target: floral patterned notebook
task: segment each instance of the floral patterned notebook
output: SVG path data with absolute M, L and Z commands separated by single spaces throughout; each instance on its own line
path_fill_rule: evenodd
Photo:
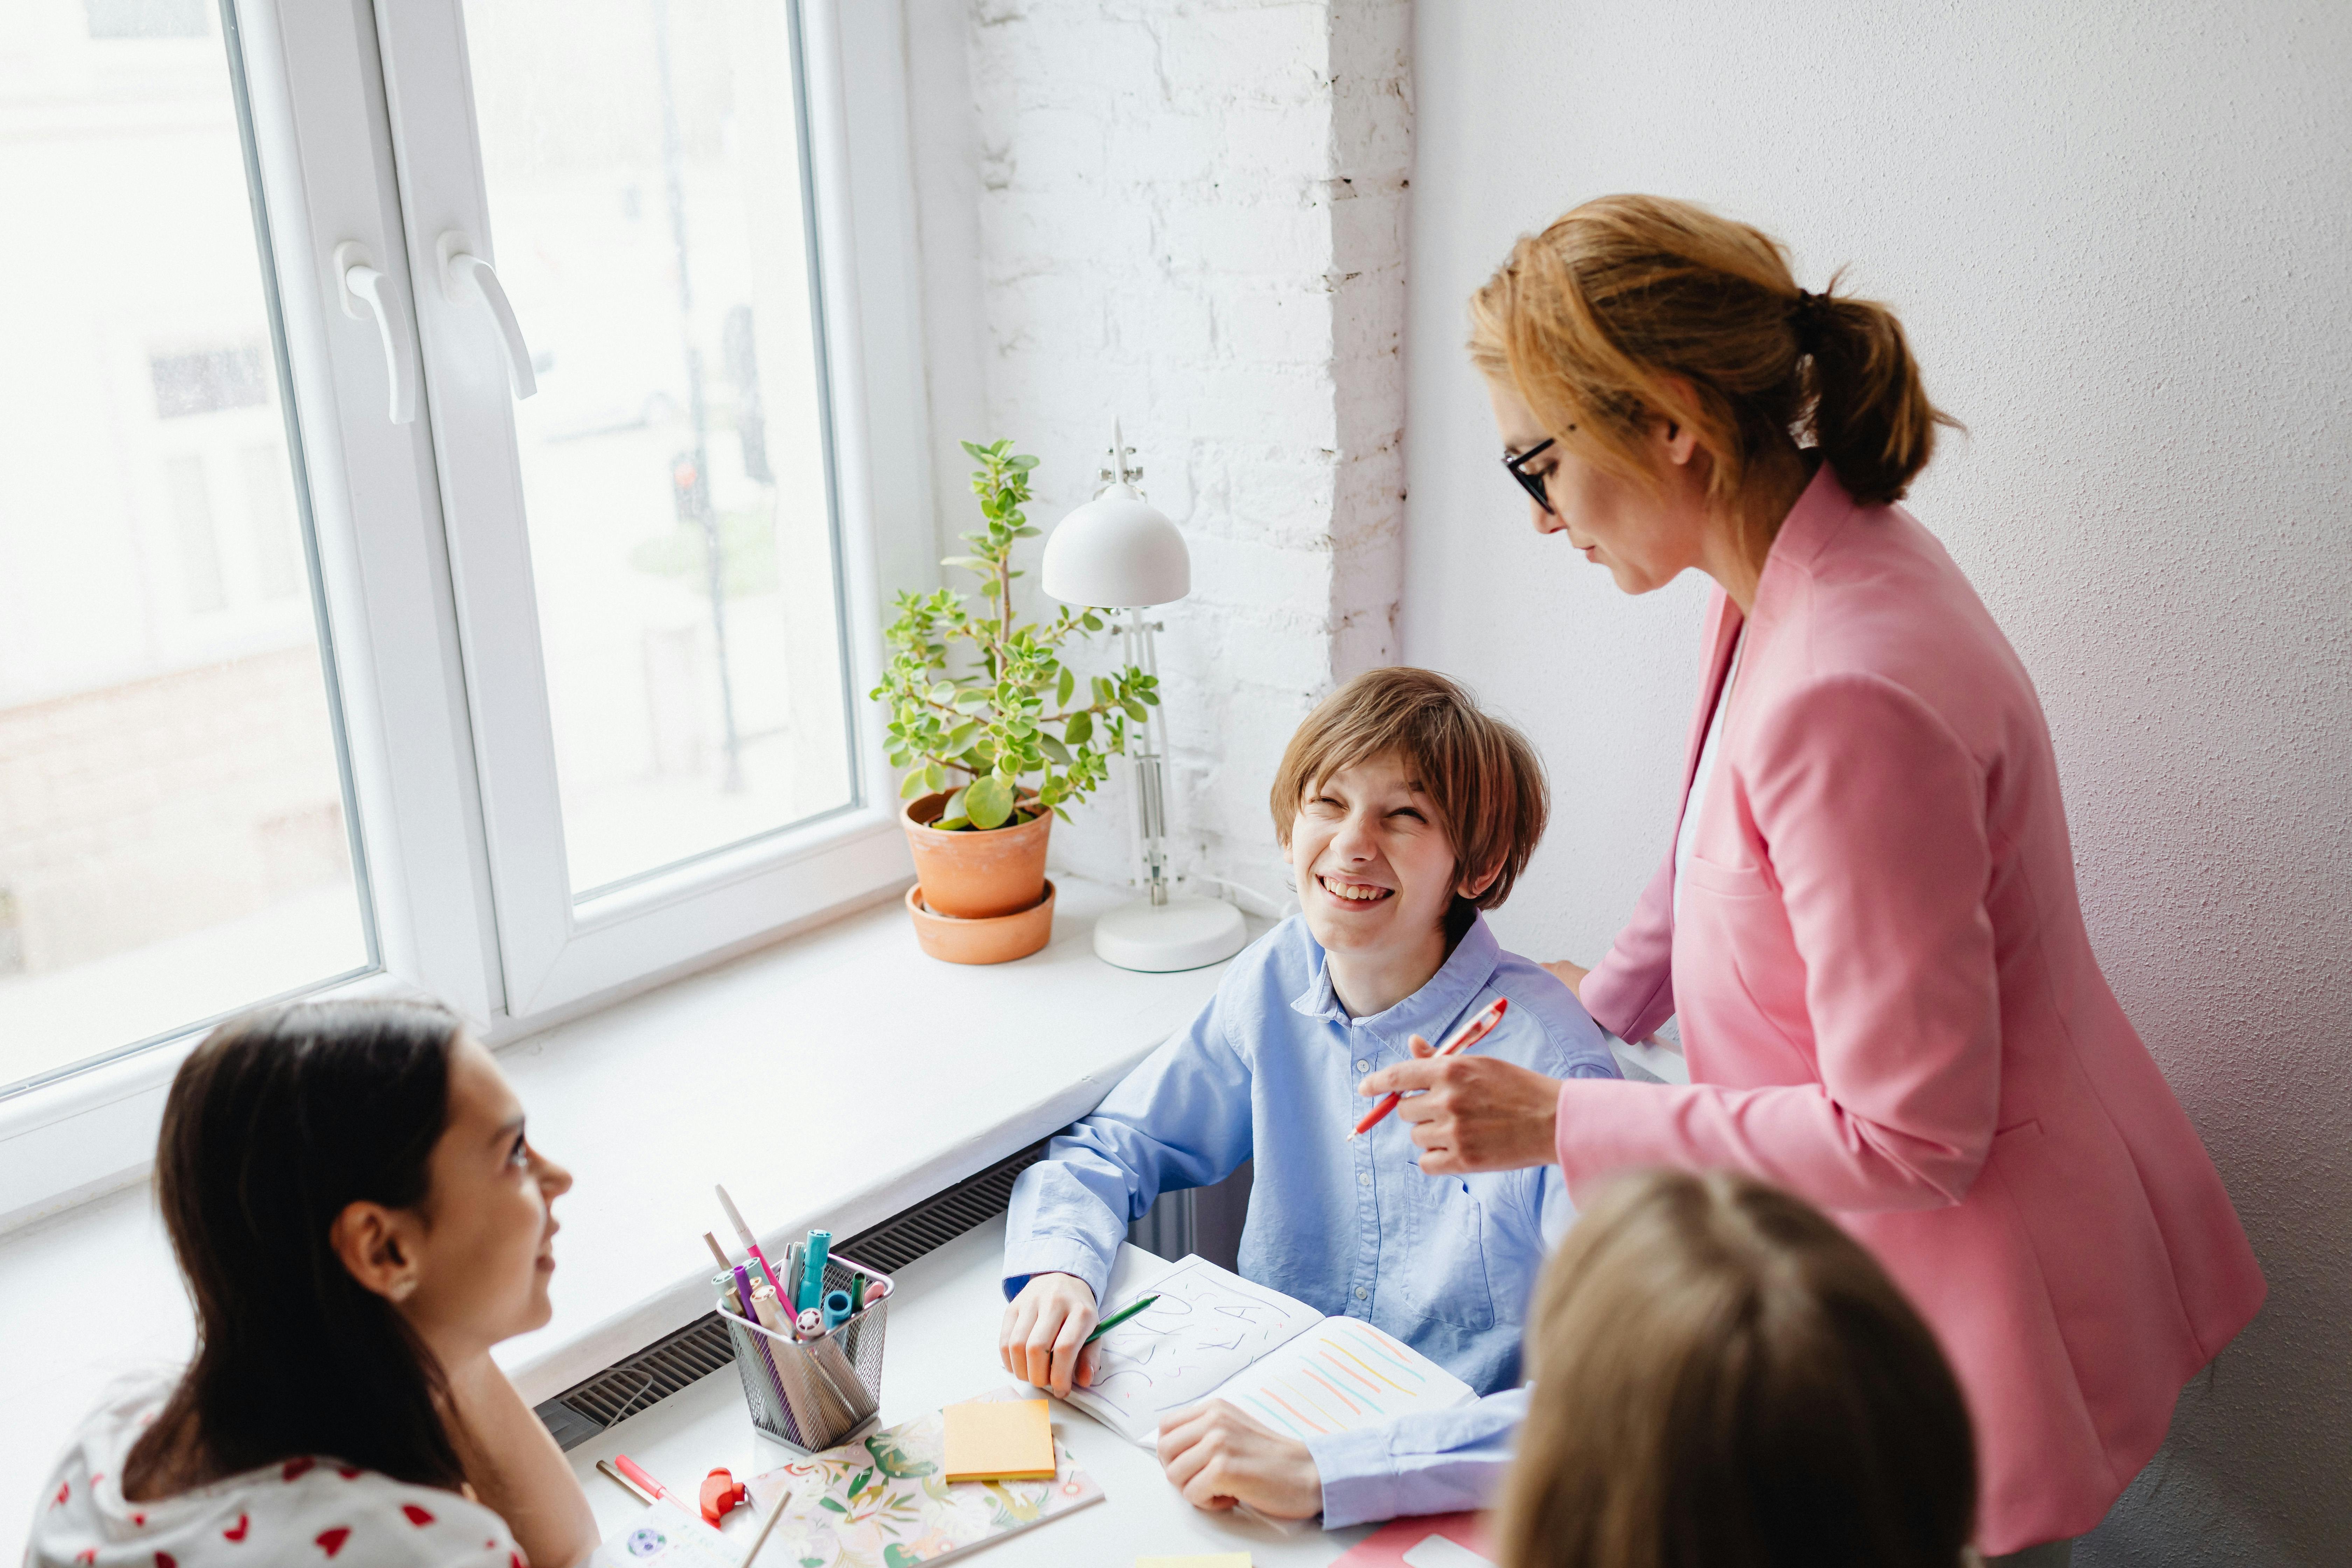
M 1055 1438 L 1056 1474 L 1052 1480 L 979 1480 L 950 1484 L 944 1479 L 944 1418 L 935 1412 L 757 1476 L 748 1485 L 761 1518 L 781 1504 L 786 1511 L 761 1553 L 761 1568 L 902 1568 L 940 1562 L 969 1548 L 988 1543 L 1101 1500 L 1102 1489 Z M 1024 1393 L 1009 1387 L 977 1397 L 991 1400 L 1022 1398 Z

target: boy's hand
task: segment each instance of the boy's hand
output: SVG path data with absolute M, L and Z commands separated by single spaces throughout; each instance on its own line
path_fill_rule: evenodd
M 1065 1273 L 1047 1272 L 1035 1274 L 1007 1307 L 1000 1329 L 1000 1350 L 1003 1366 L 1019 1379 L 1066 1399 L 1075 1381 L 1081 1387 L 1090 1380 L 1090 1369 L 1079 1367 L 1080 1352 L 1098 1320 L 1097 1301 L 1091 1288 L 1083 1280 Z
M 1272 1518 L 1300 1519 L 1315 1516 L 1322 1508 L 1320 1475 L 1310 1452 L 1303 1443 L 1277 1436 L 1223 1400 L 1215 1400 L 1163 1419 L 1159 1429 L 1158 1453 L 1167 1477 L 1196 1508 L 1213 1510 L 1230 1510 L 1238 1502 Z
M 1416 1059 L 1372 1073 L 1360 1084 L 1359 1093 L 1372 1097 L 1401 1090 L 1405 1096 L 1394 1114 L 1410 1125 L 1412 1141 L 1422 1152 L 1419 1167 L 1428 1174 L 1446 1174 L 1520 1168 L 1549 1163 L 1556 1160 L 1556 1127 L 1559 1081 L 1496 1058 L 1470 1054 L 1437 1058 L 1426 1039 L 1415 1035 L 1410 1044 Z

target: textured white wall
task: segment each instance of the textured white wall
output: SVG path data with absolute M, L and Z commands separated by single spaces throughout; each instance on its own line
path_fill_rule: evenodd
M 1697 583 L 1629 601 L 1568 550 L 1532 536 L 1463 352 L 1466 300 L 1519 233 L 1599 193 L 1643 189 L 1704 200 L 1790 241 L 1807 287 L 1852 261 L 1851 284 L 1900 309 L 1936 398 L 1969 423 L 1915 490 L 1911 505 L 1970 574 L 2038 681 L 2062 763 L 2089 924 L 2105 968 L 2211 1149 L 2260 1251 L 2273 1291 L 2263 1315 L 2183 1400 L 2168 1447 L 2075 1560 L 2085 1564 L 2340 1563 L 2352 1530 L 2352 679 L 2346 421 L 2352 395 L 2352 7 L 2275 5 L 2057 7 L 2020 0 L 1962 7 L 1867 0 L 1624 7 L 1555 0 L 1420 0 L 1414 26 L 1418 155 L 1412 227 L 1405 658 L 1457 672 L 1528 725 L 1552 765 L 1559 826 L 1500 922 L 1507 942 L 1539 955 L 1598 956 L 1664 847 L 1696 667 Z
M 1404 227 L 1412 150 L 1406 0 L 1318 0 L 1284 4 L 1102 4 L 1093 0 L 908 0 L 941 537 L 973 525 L 958 438 L 1009 436 L 1043 459 L 1031 521 L 1046 527 L 1090 495 L 1116 412 L 1146 471 L 1144 489 L 1186 531 L 1193 557 L 1193 595 L 1159 613 L 1171 747 L 1171 846 L 1176 864 L 1282 892 L 1264 793 L 1282 745 L 1312 700 L 1347 673 L 1393 659 L 1402 497 Z M 1129 870 L 1129 805 L 1124 773 L 1055 836 L 1055 863 L 1112 878 Z

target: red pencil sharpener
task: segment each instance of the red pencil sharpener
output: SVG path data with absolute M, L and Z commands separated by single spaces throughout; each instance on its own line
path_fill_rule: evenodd
M 747 1486 L 735 1481 L 728 1468 L 719 1468 L 711 1470 L 701 1484 L 699 1494 L 700 1511 L 705 1521 L 716 1527 L 726 1514 L 747 1501 Z

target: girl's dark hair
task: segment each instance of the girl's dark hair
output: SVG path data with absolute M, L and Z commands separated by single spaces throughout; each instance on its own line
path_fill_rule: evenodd
M 441 1006 L 404 1002 L 341 1002 L 274 1007 L 225 1023 L 198 1046 L 176 1073 L 164 1111 L 155 1173 L 159 1203 L 197 1317 L 197 1352 L 159 1417 L 135 1445 L 127 1466 L 132 1477 L 163 1475 L 190 1486 L 299 1456 L 327 1456 L 409 1482 L 457 1489 L 466 1474 L 442 1413 L 444 1369 L 392 1304 L 356 1281 L 329 1241 L 334 1220 L 353 1201 L 413 1209 L 427 1197 L 429 1158 L 447 1122 L 450 1056 L 461 1022 Z
M 1738 1174 L 1654 1172 L 1619 1180 L 1591 1205 L 1543 1272 L 1527 1340 L 1535 1387 L 1499 1511 L 1500 1562 L 1520 1568 L 1955 1568 L 1972 1534 L 1977 1478 L 1971 1427 L 1961 1393 L 1931 1331 L 1868 1252 L 1804 1201 Z
M 1695 429 L 1714 461 L 1711 500 L 1735 513 L 1747 471 L 1799 436 L 1808 436 L 1849 493 L 1866 507 L 1895 502 L 1933 455 L 1937 427 L 1958 425 L 1929 401 L 1899 321 L 1885 305 L 1836 293 L 1837 278 L 1818 296 L 1799 289 L 1780 241 L 1687 201 L 1622 194 L 1589 201 L 1516 244 L 1509 258 L 1472 300 L 1471 357 L 1484 374 L 1509 380 L 1555 439 L 1627 478 L 1646 477 L 1640 447 L 1645 425 L 1662 416 Z M 1778 521 L 1740 517 L 1748 544 L 1760 559 Z

